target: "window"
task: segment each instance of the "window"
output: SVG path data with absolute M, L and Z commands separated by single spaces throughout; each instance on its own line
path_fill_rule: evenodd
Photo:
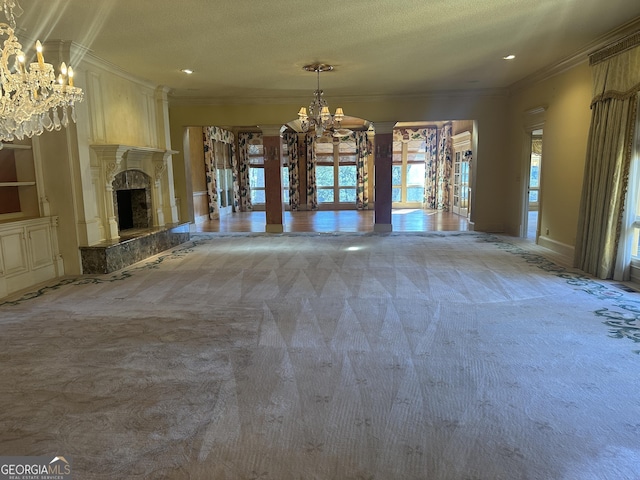
M 356 140 L 343 140 L 328 142 L 316 142 L 316 179 L 318 200 L 319 204 L 332 207 L 350 205 L 355 208 L 357 176 L 356 167 Z
M 627 230 L 632 237 L 631 253 L 631 280 L 640 283 L 640 95 L 638 98 L 638 112 L 636 122 L 636 128 L 628 183 L 628 201 L 632 203 L 633 210 L 630 211 L 631 218 L 626 221 L 634 220 L 632 228 Z M 625 239 L 621 237 L 620 241 L 623 242 Z M 630 237 L 626 236 L 627 242 Z
M 264 158 L 264 152 L 263 145 L 251 144 L 253 145 L 249 145 L 249 184 L 250 188 L 252 205 L 264 205 L 266 201 L 265 196 Z
M 283 141 L 282 148 L 282 165 L 281 182 L 283 191 L 282 194 L 282 199 L 285 207 L 289 206 L 289 170 L 288 166 L 290 162 L 288 147 L 287 143 Z
M 263 207 L 266 203 L 264 164 L 264 152 L 263 145 L 259 144 L 249 145 L 249 162 L 250 167 L 249 174 L 249 183 L 251 194 L 251 201 L 253 206 Z M 282 195 L 283 203 L 288 206 L 289 202 L 289 168 L 288 170 L 289 156 L 287 144 L 282 144 L 282 160 L 281 175 Z
M 218 192 L 218 200 L 219 208 L 222 209 L 230 207 L 233 203 L 233 176 L 230 164 L 230 145 L 217 141 L 214 142 L 215 156 L 215 169 L 216 181 Z
M 532 211 L 538 209 L 540 182 L 541 150 L 542 136 L 532 136 L 532 149 L 530 167 L 529 192 L 529 206 Z
M 426 143 L 424 139 L 406 141 L 402 142 L 397 141 L 393 143 L 392 186 L 392 201 L 394 207 L 421 207 L 423 202 L 424 194 L 425 172 Z

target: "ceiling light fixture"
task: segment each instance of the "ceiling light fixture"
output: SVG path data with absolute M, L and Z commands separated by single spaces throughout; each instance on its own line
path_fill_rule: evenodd
M 193 74 L 194 73 L 193 70 L 185 68 L 186 69 L 182 69 L 181 72 L 186 74 L 189 75 Z
M 516 58 L 515 55 L 511 54 L 508 55 L 503 57 L 504 60 L 512 60 Z
M 303 133 L 314 127 L 317 138 L 321 137 L 325 132 L 329 132 L 339 128 L 344 117 L 343 111 L 341 107 L 336 108 L 335 114 L 332 116 L 329 110 L 328 104 L 323 97 L 323 92 L 320 88 L 320 73 L 333 70 L 333 66 L 321 63 L 317 63 L 303 66 L 304 71 L 312 71 L 317 73 L 317 88 L 314 93 L 314 98 L 308 108 L 308 113 L 306 107 L 301 107 L 298 115 Z
M 27 66 L 22 47 L 15 35 L 15 17 L 22 15 L 22 10 L 16 0 L 3 0 L 3 9 L 9 23 L 0 23 L 0 36 L 5 36 L 0 61 L 0 142 L 6 142 L 42 134 L 44 130 L 60 130 L 62 126 L 67 126 L 69 122 L 68 106 L 71 108 L 71 119 L 76 122 L 75 103 L 83 99 L 82 89 L 74 86 L 73 69 L 62 63 L 57 79 L 52 65 L 44 62 L 43 50 L 40 41 L 36 42 L 36 61 Z M 62 109 L 62 120 L 59 116 L 58 109 Z

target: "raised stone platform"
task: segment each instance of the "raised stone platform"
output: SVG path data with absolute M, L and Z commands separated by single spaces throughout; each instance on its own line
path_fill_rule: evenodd
M 119 240 L 115 241 L 107 241 L 94 245 L 80 248 L 83 274 L 104 274 L 119 270 L 133 264 L 190 240 L 189 223 L 143 229 L 134 229 L 123 231 Z

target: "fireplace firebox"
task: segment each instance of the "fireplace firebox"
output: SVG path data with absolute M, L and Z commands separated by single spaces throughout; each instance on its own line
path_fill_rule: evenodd
M 150 177 L 141 171 L 135 170 L 127 170 L 116 175 L 113 182 L 114 202 L 115 211 L 117 215 L 118 228 L 120 232 L 131 229 L 149 228 L 153 226 L 151 203 L 151 184 Z

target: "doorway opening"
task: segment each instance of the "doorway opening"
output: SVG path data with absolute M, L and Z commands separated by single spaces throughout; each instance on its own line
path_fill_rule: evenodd
M 539 227 L 539 216 L 541 201 L 541 175 L 542 159 L 543 129 L 538 129 L 531 132 L 530 145 L 530 152 L 528 162 L 527 193 L 525 197 L 525 215 L 523 219 L 523 237 L 536 242 L 540 234 Z

